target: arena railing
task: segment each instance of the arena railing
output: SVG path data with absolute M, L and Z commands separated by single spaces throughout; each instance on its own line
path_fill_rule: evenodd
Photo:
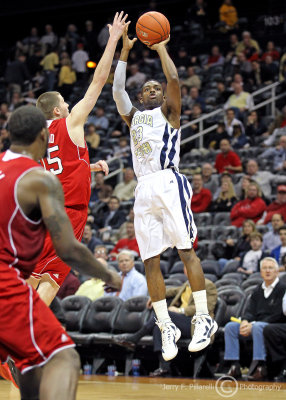
M 211 118 L 220 114 L 224 115 L 225 111 L 223 108 L 219 108 L 194 120 L 192 120 L 185 124 L 180 127 L 182 131 L 192 125 L 197 124 L 199 125 L 199 132 L 181 141 L 181 146 L 194 140 L 198 140 L 198 147 L 201 148 L 203 147 L 203 139 L 205 135 L 217 128 L 217 124 L 216 123 L 204 129 L 204 123 Z M 286 96 L 286 93 L 276 94 L 277 88 L 282 85 L 283 82 L 276 82 L 259 89 L 251 94 L 254 101 L 257 96 L 262 94 L 270 90 L 270 95 L 268 99 L 262 101 L 257 104 L 255 104 L 252 110 L 256 110 L 265 106 L 269 105 L 271 109 L 267 112 L 269 116 L 275 117 L 276 113 L 276 101 Z

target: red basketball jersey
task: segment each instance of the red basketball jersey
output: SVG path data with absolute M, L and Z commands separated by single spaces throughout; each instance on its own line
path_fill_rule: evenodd
M 0 155 L 0 257 L 0 271 L 1 275 L 0 284 L 0 291 L 5 290 L 6 284 L 10 283 L 10 277 L 9 270 L 13 267 L 17 268 L 24 279 L 28 278 L 34 269 L 42 250 L 46 232 L 46 228 L 41 219 L 37 221 L 30 220 L 21 209 L 17 199 L 17 187 L 18 183 L 23 176 L 34 168 L 42 168 L 39 164 L 28 157 L 8 151 Z
M 83 147 L 80 147 L 74 144 L 69 135 L 66 124 L 66 118 L 52 120 L 49 126 L 49 130 L 50 134 L 48 150 L 48 157 L 42 160 L 41 161 L 45 169 L 50 171 L 59 178 L 62 184 L 65 200 L 65 206 L 76 209 L 87 209 L 90 198 L 91 190 L 91 179 L 89 155 L 87 146 Z

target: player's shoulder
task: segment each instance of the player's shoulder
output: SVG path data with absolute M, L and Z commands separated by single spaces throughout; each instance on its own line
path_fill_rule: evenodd
M 22 184 L 27 186 L 32 190 L 41 191 L 42 193 L 51 191 L 55 191 L 59 189 L 61 185 L 59 181 L 56 176 L 55 176 L 50 172 L 45 170 L 39 166 L 39 168 L 36 168 L 30 171 L 25 175 L 21 181 Z

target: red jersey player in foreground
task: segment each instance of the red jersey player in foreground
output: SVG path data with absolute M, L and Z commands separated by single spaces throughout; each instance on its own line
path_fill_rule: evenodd
M 122 283 L 119 275 L 110 271 L 97 260 L 88 249 L 75 238 L 71 224 L 64 208 L 64 196 L 60 182 L 54 175 L 40 167 L 37 161 L 45 155 L 49 135 L 45 118 L 41 111 L 31 106 L 25 106 L 17 109 L 11 116 L 9 123 L 12 144 L 9 150 L 0 155 L 0 200 L 2 205 L 0 212 L 0 359 L 5 361 L 9 355 L 15 362 L 22 400 L 34 400 L 38 399 L 53 400 L 75 400 L 80 361 L 73 342 L 51 311 L 40 298 L 38 294 L 26 281 L 35 267 L 43 246 L 47 227 L 58 256 L 66 263 L 83 273 L 101 279 L 118 290 Z
M 48 157 L 42 160 L 42 165 L 58 177 L 62 184 L 65 198 L 65 207 L 73 227 L 76 238 L 81 241 L 87 218 L 91 187 L 90 167 L 95 171 L 103 170 L 107 175 L 108 167 L 105 161 L 100 161 L 90 166 L 88 151 L 84 138 L 84 125 L 89 114 L 94 107 L 104 85 L 108 77 L 117 43 L 129 22 L 125 22 L 128 14 L 116 13 L 112 26 L 109 25 L 110 36 L 103 55 L 96 69 L 91 83 L 84 97 L 72 109 L 69 114 L 69 106 L 59 92 L 45 92 L 37 99 L 37 106 L 44 114 L 47 120 L 50 133 L 48 152 Z M 49 233 L 46 238 L 43 251 L 34 272 L 28 281 L 38 292 L 43 301 L 48 305 L 50 305 L 70 270 L 69 266 L 62 262 L 56 254 Z

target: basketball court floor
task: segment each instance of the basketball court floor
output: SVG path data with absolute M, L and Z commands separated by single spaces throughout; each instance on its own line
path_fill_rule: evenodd
M 92 376 L 81 376 L 79 382 L 77 400 L 163 400 L 167 399 L 196 400 L 217 400 L 227 398 L 237 400 L 253 400 L 259 398 L 259 400 L 279 400 L 286 399 L 286 383 L 260 382 L 209 380 L 173 378 L 126 377 L 122 376 L 114 377 L 96 375 Z M 19 391 L 9 382 L 0 380 L 0 400 L 20 400 Z

